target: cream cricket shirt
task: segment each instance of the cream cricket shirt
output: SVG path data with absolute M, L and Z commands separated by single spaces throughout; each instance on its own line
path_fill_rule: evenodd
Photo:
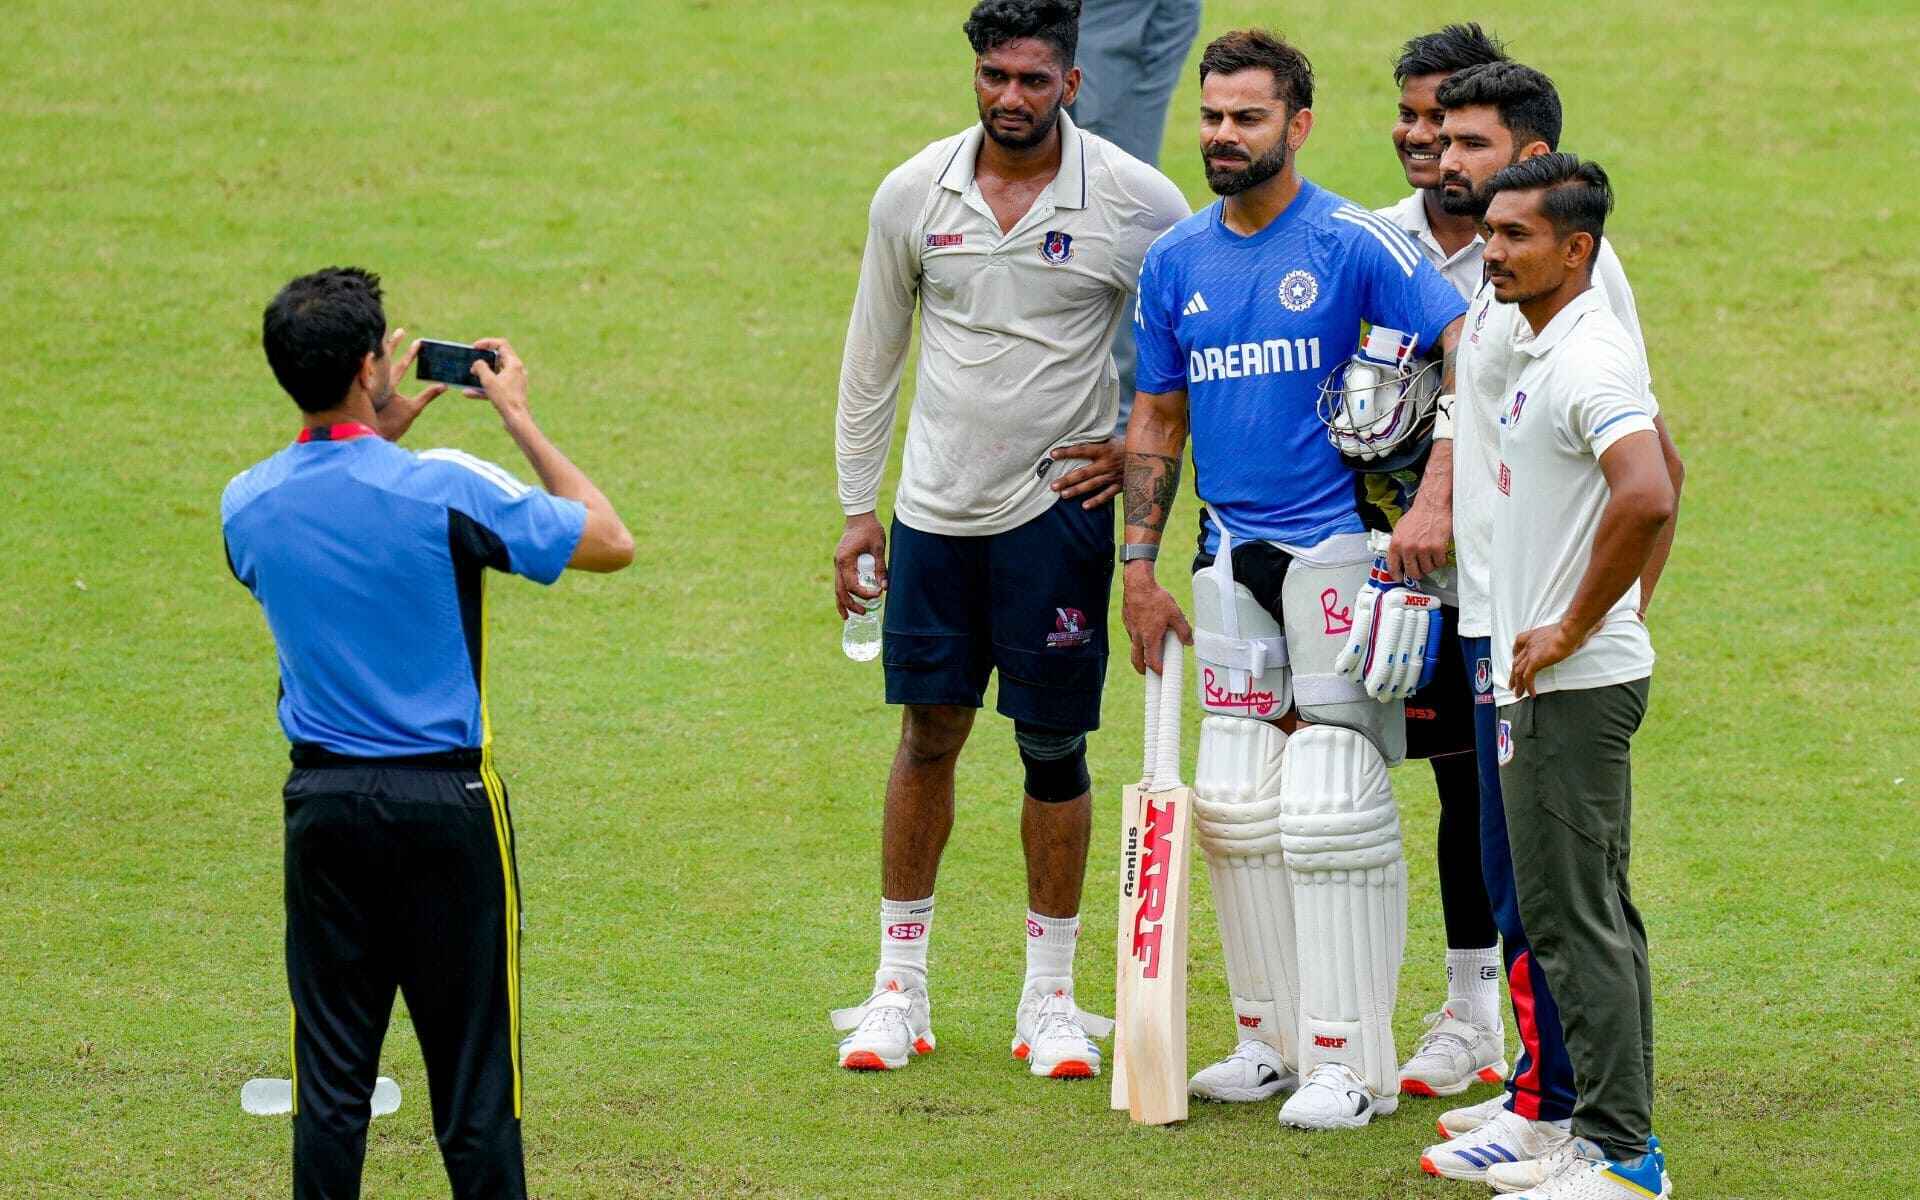
M 859 285 L 844 350 L 836 425 L 837 492 L 845 514 L 875 510 L 917 304 L 922 349 L 894 515 L 916 531 L 982 537 L 1015 528 L 1056 502 L 1047 486 L 1054 474 L 1073 468 L 1046 458 L 1055 447 L 1107 440 L 1117 419 L 1118 381 L 1110 350 L 1149 245 L 1190 211 L 1182 193 L 1163 175 L 1103 139 L 1080 130 L 1062 113 L 1060 172 L 1005 235 L 975 181 L 975 163 L 985 133 L 980 125 L 931 145 L 887 176 L 874 197 Z
M 1589 563 L 1602 512 L 1611 495 L 1598 459 L 1623 436 L 1654 429 L 1641 352 L 1596 288 L 1587 289 L 1520 348 L 1522 364 L 1500 412 L 1493 537 L 1491 658 L 1497 703 L 1515 701 L 1508 685 L 1514 639 L 1524 631 L 1559 621 L 1569 609 Z M 1651 673 L 1655 657 L 1646 627 L 1637 617 L 1639 591 L 1637 582 L 1613 605 L 1589 639 L 1568 658 L 1536 675 L 1537 692 L 1594 688 L 1641 679 Z
M 1463 298 L 1472 299 L 1482 283 L 1482 258 L 1484 239 L 1478 234 L 1457 252 L 1449 256 L 1433 234 L 1421 191 L 1416 191 L 1402 201 L 1375 211 L 1412 237 L 1427 259 Z
M 1524 362 L 1523 346 L 1534 338 L 1532 331 L 1515 306 L 1496 302 L 1491 286 L 1481 286 L 1472 298 L 1456 359 L 1454 427 L 1454 536 L 1460 604 L 1460 634 L 1464 637 L 1486 637 L 1491 631 L 1489 566 L 1492 556 L 1493 519 L 1498 465 L 1496 437 L 1502 405 L 1512 396 L 1512 381 Z M 1595 259 L 1592 288 L 1628 333 L 1637 351 L 1649 414 L 1657 414 L 1633 292 L 1611 244 L 1603 237 Z

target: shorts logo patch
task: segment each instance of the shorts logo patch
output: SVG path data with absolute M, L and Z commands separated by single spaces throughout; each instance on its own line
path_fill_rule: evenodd
M 957 233 L 930 233 L 925 236 L 925 248 L 932 249 L 952 247 L 963 244 L 964 235 Z
M 1064 232 L 1049 230 L 1045 234 L 1042 246 L 1042 253 L 1045 260 L 1056 265 L 1065 263 L 1072 258 L 1072 237 Z
M 1476 660 L 1473 678 L 1473 687 L 1476 695 L 1491 695 L 1492 688 L 1490 658 L 1486 657 L 1481 657 Z
M 1092 640 L 1092 630 L 1085 628 L 1086 618 L 1082 611 L 1074 608 L 1060 607 L 1056 610 L 1056 630 L 1046 636 L 1046 644 L 1050 649 L 1086 645 Z
M 1323 590 L 1320 597 L 1325 625 L 1325 633 L 1330 636 L 1342 635 L 1352 632 L 1352 611 L 1350 605 L 1342 606 L 1340 593 L 1337 589 L 1330 587 Z
M 1233 692 L 1220 685 L 1214 669 L 1209 666 L 1203 666 L 1202 679 L 1202 700 L 1205 705 L 1216 708 L 1245 710 L 1259 716 L 1265 716 L 1273 713 L 1276 707 L 1275 692 L 1251 689 L 1241 692 Z
M 1516 752 L 1509 720 L 1499 720 L 1497 727 L 1497 763 L 1503 766 L 1511 763 Z
M 1283 278 L 1278 289 L 1278 297 L 1283 307 L 1292 312 L 1298 313 L 1308 310 L 1318 298 L 1318 281 L 1311 272 L 1301 269 L 1289 271 Z

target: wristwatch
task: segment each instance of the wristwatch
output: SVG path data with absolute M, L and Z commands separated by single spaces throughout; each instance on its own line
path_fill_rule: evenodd
M 1152 561 L 1157 559 L 1160 546 L 1156 543 L 1129 543 L 1123 545 L 1119 552 L 1119 561 L 1123 563 L 1138 560 Z

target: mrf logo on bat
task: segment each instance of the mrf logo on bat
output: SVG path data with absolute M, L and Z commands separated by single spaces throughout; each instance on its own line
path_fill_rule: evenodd
M 1160 806 L 1149 798 L 1143 825 L 1144 854 L 1140 869 L 1139 900 L 1134 916 L 1133 957 L 1145 963 L 1141 977 L 1149 979 L 1158 978 L 1164 914 L 1167 899 L 1169 835 L 1172 830 L 1177 802 Z

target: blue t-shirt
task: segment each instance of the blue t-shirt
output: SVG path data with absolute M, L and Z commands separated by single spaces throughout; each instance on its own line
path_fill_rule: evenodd
M 1170 228 L 1150 249 L 1143 263 L 1135 319 L 1136 387 L 1146 393 L 1187 392 L 1196 491 L 1236 537 L 1311 546 L 1336 533 L 1361 531 L 1352 472 L 1344 466 L 1316 413 L 1317 390 L 1328 374 L 1357 350 L 1363 322 L 1414 334 L 1423 353 L 1433 347 L 1448 324 L 1466 312 L 1466 303 L 1403 232 L 1373 213 L 1303 179 L 1299 194 L 1267 228 L 1245 238 L 1224 227 L 1220 201 Z M 1212 553 L 1218 537 L 1208 525 L 1204 547 Z
M 221 514 L 229 566 L 261 604 L 276 645 L 280 671 L 279 719 L 289 741 L 355 757 L 396 757 L 481 748 L 489 741 L 484 705 L 483 576 L 488 567 L 550 584 L 561 574 L 585 530 L 585 506 L 524 485 L 499 467 L 452 449 L 410 453 L 357 424 L 310 429 L 300 440 L 235 477 L 222 495 Z

